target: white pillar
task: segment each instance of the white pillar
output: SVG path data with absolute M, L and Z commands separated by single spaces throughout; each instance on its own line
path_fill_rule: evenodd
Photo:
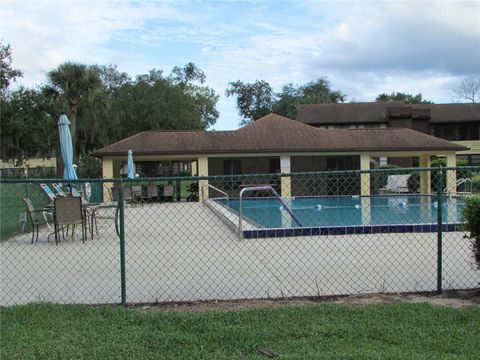
M 360 186 L 361 190 L 361 195 L 364 196 L 369 196 L 370 194 L 370 173 L 362 173 L 361 176 L 361 182 Z M 360 170 L 370 170 L 370 155 L 366 154 L 361 154 L 360 157 Z
M 456 170 L 450 170 L 446 171 L 446 186 L 447 194 L 451 195 L 455 195 L 456 193 Z M 446 166 L 449 167 L 456 167 L 456 154 L 454 153 L 451 153 L 447 154 L 446 162 Z
M 198 158 L 198 176 L 208 176 L 208 158 L 205 156 L 203 156 Z M 200 180 L 199 183 L 199 201 L 202 202 L 208 198 L 209 191 L 208 186 L 208 180 Z
M 281 194 L 282 198 L 290 198 L 291 196 L 291 177 L 281 177 Z M 281 173 L 284 174 L 290 174 L 291 172 L 291 160 L 290 156 L 281 156 L 280 159 L 280 163 Z
M 431 192 L 431 178 L 430 171 L 421 171 L 420 174 L 420 193 L 423 194 L 430 194 Z M 430 167 L 430 155 L 423 155 L 419 156 L 419 166 L 422 167 Z

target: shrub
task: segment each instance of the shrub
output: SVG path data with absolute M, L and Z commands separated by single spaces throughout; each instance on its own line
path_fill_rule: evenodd
M 465 207 L 461 210 L 463 225 L 463 229 L 470 233 L 464 237 L 471 239 L 473 254 L 476 264 L 478 269 L 480 269 L 480 195 L 474 195 L 476 196 L 465 197 Z
M 407 181 L 407 185 L 409 193 L 419 193 L 420 187 L 420 174 L 417 172 L 415 172 L 411 174 Z
M 79 166 L 77 172 L 78 178 L 102 178 L 102 164 L 99 159 L 88 156 L 81 158 Z
M 480 175 L 479 175 L 472 177 L 472 191 L 478 193 L 480 193 Z
M 419 173 L 412 173 L 408 180 L 407 185 L 410 192 L 414 193 L 418 193 L 420 188 L 420 177 Z M 439 187 L 438 180 L 438 176 L 436 172 L 432 170 L 431 175 L 431 188 L 432 192 L 437 192 Z M 438 158 L 431 161 L 431 167 L 446 167 L 446 159 L 442 158 Z M 472 176 L 472 172 L 469 170 L 459 170 L 456 175 L 457 179 L 464 178 L 469 178 Z M 467 166 L 468 162 L 465 160 L 457 160 L 455 165 L 459 167 L 463 166 Z M 443 189 L 446 185 L 446 177 L 447 175 L 444 171 L 443 178 Z

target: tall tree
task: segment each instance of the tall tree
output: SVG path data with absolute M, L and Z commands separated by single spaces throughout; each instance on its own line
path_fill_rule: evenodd
M 9 44 L 5 45 L 0 41 L 0 96 L 3 98 L 8 87 L 10 86 L 11 82 L 16 80 L 16 78 L 21 77 L 22 73 L 20 70 L 12 68 L 12 52 L 11 48 Z
M 44 93 L 48 96 L 52 96 L 60 101 L 69 118 L 74 150 L 74 162 L 78 164 L 79 154 L 79 148 L 77 140 L 77 117 L 82 107 L 88 102 L 94 101 L 98 91 L 102 86 L 99 69 L 95 66 L 89 66 L 77 63 L 67 62 L 62 64 L 47 74 L 47 84 L 44 89 Z
M 454 90 L 455 97 L 461 100 L 466 100 L 472 103 L 477 103 L 480 99 L 480 76 L 472 75 L 462 80 L 458 88 Z
M 231 96 L 235 95 L 237 98 L 237 108 L 243 119 L 240 125 L 243 125 L 260 118 L 271 112 L 294 119 L 296 117 L 299 106 L 305 104 L 333 103 L 345 101 L 346 95 L 338 91 L 332 89 L 329 82 L 325 77 L 302 85 L 288 84 L 284 85 L 279 93 L 274 93 L 270 85 L 265 80 L 258 80 L 253 83 L 244 83 L 240 80 L 229 83 L 230 87 L 226 91 L 226 96 Z
M 420 93 L 416 95 L 412 95 L 407 93 L 398 92 L 394 92 L 390 94 L 383 93 L 377 96 L 378 97 L 374 100 L 377 102 L 384 102 L 403 101 L 408 104 L 433 104 L 433 102 L 425 99 L 424 100 L 421 93 Z
M 140 131 L 156 129 L 173 130 L 205 129 L 214 124 L 219 114 L 216 108 L 218 97 L 213 90 L 206 86 L 201 85 L 204 80 L 203 72 L 193 64 L 188 64 L 182 68 L 176 67 L 169 76 L 164 77 L 162 71 L 154 69 L 148 73 L 137 76 L 135 80 L 124 84 L 116 89 L 112 97 L 112 110 L 117 126 L 112 133 L 121 138 L 131 135 Z
M 274 95 L 273 90 L 267 82 L 263 80 L 257 80 L 253 83 L 245 83 L 239 80 L 235 82 L 230 82 L 228 88 L 225 93 L 227 97 L 232 96 L 236 96 L 237 100 L 237 108 L 243 119 L 240 124 L 241 125 L 247 124 L 264 116 L 271 112 L 274 101 Z
M 344 102 L 347 96 L 339 91 L 332 90 L 330 83 L 326 78 L 323 77 L 315 81 L 310 82 L 304 85 L 299 88 L 302 94 L 302 104 L 312 104 L 329 103 L 333 103 Z
M 38 90 L 21 87 L 10 93 L 7 99 L 0 99 L 1 103 L 2 120 L 0 124 L 1 144 L 1 157 L 4 159 L 15 159 L 20 160 L 24 158 L 37 157 L 50 157 L 56 145 L 58 137 L 56 135 L 56 121 L 52 115 L 53 111 L 53 103 Z

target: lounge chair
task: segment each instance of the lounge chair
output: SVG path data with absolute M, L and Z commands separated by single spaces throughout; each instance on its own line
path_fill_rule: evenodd
M 56 196 L 59 196 L 64 197 L 68 196 L 63 190 L 60 185 L 56 183 L 52 183 L 51 185 L 56 193 Z
M 52 190 L 51 190 L 49 186 L 43 183 L 39 185 L 50 200 L 52 204 L 56 198 L 56 196 Z
M 407 193 L 409 192 L 408 185 L 408 180 L 410 176 L 410 174 L 401 174 L 399 175 L 389 175 L 387 181 L 387 183 L 385 187 L 380 189 L 381 192 L 386 193 L 396 193 L 394 194 L 403 193 Z

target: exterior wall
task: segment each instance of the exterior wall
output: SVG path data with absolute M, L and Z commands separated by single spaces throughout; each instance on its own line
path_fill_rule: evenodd
M 48 159 L 47 158 L 41 159 L 43 158 L 37 158 L 27 159 L 26 161 L 30 168 L 39 167 L 56 167 L 56 159 L 57 158 L 53 157 Z M 0 168 L 22 168 L 21 164 L 17 167 L 17 162 L 12 160 L 6 161 L 0 160 Z
M 209 157 L 208 165 L 209 175 L 224 175 L 224 159 L 240 159 L 241 163 L 241 174 L 261 174 L 270 173 L 270 166 L 269 162 L 272 157 L 230 157 L 232 156 L 223 158 Z
M 452 141 L 455 143 L 460 145 L 465 146 L 470 148 L 470 150 L 464 151 L 459 151 L 458 150 L 457 155 L 480 154 L 480 140 L 471 140 L 469 141 Z
M 415 119 L 417 120 L 412 120 L 412 124 L 411 127 L 412 129 L 423 133 L 430 134 L 431 131 L 428 119 Z
M 300 172 L 323 171 L 327 170 L 327 157 L 321 156 L 292 156 L 292 164 L 291 168 L 293 173 Z
M 396 119 L 389 119 L 388 122 L 388 127 L 399 128 L 412 128 L 412 122 L 411 118 L 400 118 Z

